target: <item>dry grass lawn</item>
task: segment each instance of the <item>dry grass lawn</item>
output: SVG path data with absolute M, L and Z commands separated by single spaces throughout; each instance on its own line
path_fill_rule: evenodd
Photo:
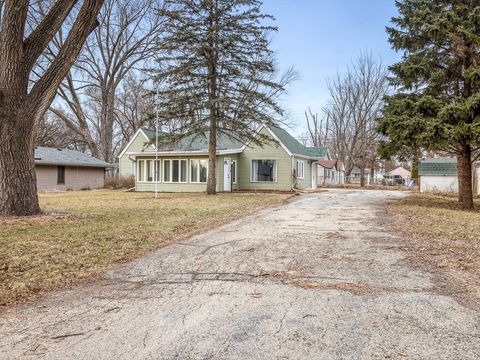
M 413 256 L 416 263 L 441 270 L 444 275 L 449 280 L 448 291 L 461 297 L 463 302 L 476 302 L 480 310 L 480 211 L 461 211 L 456 197 L 446 195 L 422 194 L 417 193 L 392 206 L 390 210 L 393 214 L 394 222 L 396 229 L 406 234 L 408 239 L 407 248 Z M 480 209 L 480 199 L 476 200 L 477 209 Z
M 127 261 L 172 242 L 185 238 L 195 233 L 206 230 L 264 207 L 279 204 L 285 201 L 291 195 L 271 194 L 222 194 L 215 196 L 207 196 L 203 194 L 161 194 L 156 201 L 151 194 L 104 190 L 99 191 L 40 194 L 41 207 L 49 215 L 24 219 L 0 219 L 0 306 L 32 300 L 42 292 L 81 282 L 99 275 L 114 264 Z

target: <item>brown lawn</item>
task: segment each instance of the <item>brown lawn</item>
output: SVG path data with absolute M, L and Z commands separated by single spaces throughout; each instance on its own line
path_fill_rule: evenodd
M 213 197 L 202 194 L 161 194 L 156 201 L 153 194 L 104 190 L 96 191 L 40 194 L 41 207 L 48 215 L 24 219 L 0 219 L 0 306 L 32 300 L 42 292 L 78 283 L 99 275 L 114 264 L 125 262 L 158 248 L 263 208 L 283 203 L 291 196 L 283 194 L 221 194 Z
M 394 225 L 396 229 L 407 235 L 407 249 L 417 264 L 439 270 L 446 282 L 443 286 L 445 291 L 454 295 L 460 300 L 471 305 L 477 304 L 480 310 L 480 211 L 462 211 L 456 198 L 448 195 L 422 194 L 416 193 L 391 207 L 390 211 L 393 215 Z M 480 208 L 480 200 L 476 199 L 477 210 Z

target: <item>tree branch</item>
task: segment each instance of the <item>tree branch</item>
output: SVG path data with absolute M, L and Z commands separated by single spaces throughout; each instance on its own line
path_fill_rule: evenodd
M 47 110 L 55 95 L 59 85 L 75 62 L 87 37 L 95 28 L 98 24 L 97 20 L 97 16 L 103 4 L 104 0 L 85 0 L 81 8 L 64 44 L 50 66 L 44 74 L 33 87 L 29 95 L 32 101 L 34 107 L 35 115 L 42 114 Z
M 29 72 L 37 60 L 59 30 L 72 9 L 79 0 L 57 0 L 48 13 L 32 33 L 28 37 L 25 41 L 25 61 L 26 71 Z

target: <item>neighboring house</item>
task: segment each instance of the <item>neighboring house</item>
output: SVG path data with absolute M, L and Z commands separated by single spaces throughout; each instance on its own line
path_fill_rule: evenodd
M 389 176 L 401 176 L 405 183 L 409 180 L 411 179 L 411 172 L 401 166 L 400 166 L 389 172 L 388 173 Z
M 419 173 L 420 191 L 423 192 L 433 191 L 448 192 L 458 192 L 457 161 L 455 158 L 428 158 L 420 161 L 419 166 Z
M 283 129 L 262 125 L 257 132 L 268 137 L 272 140 L 262 146 L 251 143 L 244 144 L 225 135 L 219 135 L 217 139 L 217 151 L 216 174 L 217 191 L 249 190 L 290 191 L 295 187 L 301 189 L 317 188 L 317 161 L 329 158 L 329 150 L 322 148 L 309 148 L 304 146 Z M 131 175 L 135 176 L 136 191 L 154 191 L 156 187 L 160 192 L 205 192 L 208 173 L 208 132 L 202 137 L 184 139 L 170 146 L 159 146 L 158 152 L 155 151 L 155 132 L 140 128 L 118 157 L 120 175 L 126 176 Z M 158 167 L 155 163 L 156 155 L 158 156 Z M 155 178 L 160 180 L 155 183 Z
M 355 166 L 352 170 L 349 177 L 347 182 L 353 184 L 360 184 L 361 182 L 361 171 L 359 167 Z M 364 175 L 365 179 L 365 183 L 368 184 L 370 183 L 370 177 L 371 179 L 370 172 L 370 168 L 365 168 Z
M 332 184 L 336 185 L 345 183 L 345 168 L 343 162 L 336 160 L 319 160 L 318 163 L 318 184 L 321 185 L 332 185 Z
M 37 181 L 37 189 L 40 191 L 53 191 L 76 190 L 100 188 L 104 186 L 105 180 L 105 170 L 110 166 L 105 162 L 75 150 L 40 147 L 35 147 L 35 169 Z

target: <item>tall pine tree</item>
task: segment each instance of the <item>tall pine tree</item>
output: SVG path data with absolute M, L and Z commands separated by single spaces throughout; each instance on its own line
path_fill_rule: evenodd
M 167 0 L 161 13 L 165 20 L 165 35 L 159 41 L 158 67 L 154 79 L 160 87 L 160 115 L 164 122 L 169 122 L 169 129 L 174 123 L 174 139 L 190 136 L 204 136 L 208 133 L 209 141 L 209 165 L 207 187 L 207 194 L 216 194 L 216 164 L 217 136 L 226 136 L 245 141 L 251 140 L 260 141 L 259 137 L 254 137 L 253 128 L 260 123 L 275 124 L 282 110 L 277 101 L 279 95 L 284 92 L 286 84 L 292 79 L 292 72 L 277 81 L 272 52 L 269 48 L 268 34 L 277 31 L 276 27 L 268 24 L 273 20 L 272 16 L 263 14 L 260 8 L 261 2 L 256 0 Z
M 390 42 L 395 50 L 404 52 L 402 60 L 390 68 L 394 75 L 392 82 L 402 92 L 389 99 L 385 112 L 386 116 L 381 120 L 380 128 L 390 139 L 390 146 L 398 148 L 415 145 L 448 152 L 458 158 L 459 200 L 465 209 L 473 209 L 472 161 L 474 161 L 480 140 L 480 1 L 468 0 L 400 0 L 395 3 L 399 11 L 399 16 L 392 19 L 393 26 L 387 28 Z

